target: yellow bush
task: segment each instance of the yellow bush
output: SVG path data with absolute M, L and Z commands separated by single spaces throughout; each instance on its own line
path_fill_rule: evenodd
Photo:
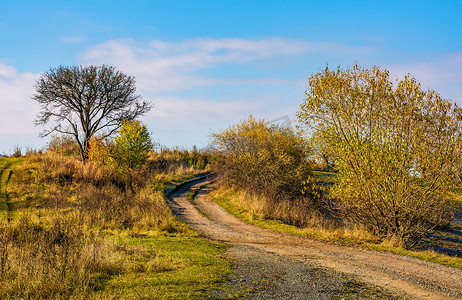
M 218 166 L 219 172 L 228 183 L 247 189 L 275 195 L 283 191 L 286 195 L 297 196 L 319 196 L 313 180 L 311 180 L 311 164 L 307 159 L 309 151 L 307 144 L 301 135 L 288 126 L 270 125 L 263 120 L 256 120 L 251 115 L 248 119 L 221 132 L 213 134 L 213 144 L 221 156 Z
M 327 68 L 310 77 L 310 89 L 298 115 L 301 122 L 309 125 L 319 141 L 323 142 L 335 154 L 338 171 L 337 181 L 332 191 L 332 195 L 343 218 L 363 224 L 374 233 L 383 237 L 395 237 L 399 240 L 417 240 L 434 227 L 448 223 L 449 217 L 446 195 L 452 186 L 452 177 L 460 163 L 462 144 L 462 132 L 460 126 L 460 110 L 448 100 L 443 99 L 433 90 L 423 91 L 416 79 L 407 76 L 395 84 L 390 80 L 388 71 L 376 67 L 368 69 L 355 66 L 351 69 L 331 71 Z

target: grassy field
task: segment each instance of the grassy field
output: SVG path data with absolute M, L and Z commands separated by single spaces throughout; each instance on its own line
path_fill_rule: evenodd
M 75 158 L 49 153 L 32 155 L 22 159 L 0 158 L 0 166 L 3 171 L 1 178 L 2 204 L 2 213 L 0 220 L 0 298 L 57 299 L 203 299 L 230 271 L 230 262 L 224 258 L 225 244 L 202 239 L 174 216 L 164 202 L 163 191 L 173 183 L 177 184 L 186 178 L 202 172 L 181 164 L 163 171 L 131 174 L 130 177 L 91 163 L 84 164 Z M 8 199 L 8 207 L 4 199 Z

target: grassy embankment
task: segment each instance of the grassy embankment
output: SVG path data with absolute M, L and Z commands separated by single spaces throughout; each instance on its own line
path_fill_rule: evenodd
M 80 298 L 101 299 L 122 298 L 144 299 L 201 299 L 223 279 L 230 269 L 230 263 L 224 259 L 225 244 L 203 240 L 172 214 L 166 205 L 162 193 L 170 182 L 178 182 L 201 171 L 172 157 L 174 153 L 165 153 L 161 158 L 154 154 L 149 161 L 152 167 L 162 163 L 162 168 L 151 168 L 130 174 L 122 174 L 113 169 L 89 163 L 83 164 L 76 158 L 49 152 L 45 154 L 30 154 L 20 159 L 0 158 L 0 166 L 4 173 L 1 179 L 2 202 L 1 206 L 0 235 L 0 298 L 29 298 L 33 299 L 52 298 Z M 4 200 L 8 194 L 8 207 Z M 10 176 L 9 165 L 12 171 Z
M 288 224 L 287 220 L 291 219 L 284 207 L 275 207 L 275 203 L 266 197 L 251 195 L 241 190 L 228 188 L 221 188 L 211 193 L 212 199 L 230 213 L 248 223 L 256 226 L 297 235 L 304 236 L 323 241 L 333 242 L 345 245 L 354 245 L 373 250 L 388 252 L 400 255 L 404 255 L 444 265 L 462 269 L 462 258 L 448 255 L 429 250 L 408 250 L 403 247 L 395 246 L 388 242 L 381 242 L 374 236 L 358 227 L 349 228 L 344 226 L 340 226 L 335 220 L 327 219 L 320 214 L 316 214 L 299 212 L 298 218 L 305 218 L 304 226 L 297 226 Z M 314 172 L 316 177 L 327 186 L 333 184 L 334 173 L 324 172 Z

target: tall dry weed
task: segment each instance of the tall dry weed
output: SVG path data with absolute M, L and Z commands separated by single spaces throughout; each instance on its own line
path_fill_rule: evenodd
M 148 187 L 140 190 L 136 193 L 122 193 L 117 188 L 109 186 L 102 188 L 98 188 L 91 186 L 83 186 L 75 192 L 77 205 L 86 218 L 88 223 L 95 227 L 137 231 L 144 230 L 153 230 L 173 232 L 183 230 L 165 203 L 161 194 Z
M 243 190 L 237 190 L 232 194 L 236 194 L 234 197 L 230 197 L 230 201 L 233 201 L 235 205 L 245 208 L 250 214 L 253 219 L 265 219 L 278 220 L 288 224 L 300 227 L 312 226 L 314 222 L 318 226 L 322 222 L 323 218 L 310 198 L 290 198 L 283 195 L 268 197 L 267 195 L 261 194 L 250 193 Z
M 211 193 L 212 197 L 221 201 L 228 202 L 234 209 L 244 213 L 244 216 L 254 220 L 277 220 L 283 223 L 299 227 L 298 232 L 314 238 L 323 240 L 358 243 L 371 242 L 375 243 L 380 242 L 378 238 L 372 234 L 363 227 L 352 224 L 346 224 L 336 219 L 328 217 L 318 210 L 313 208 L 309 202 L 288 200 L 273 200 L 265 195 L 261 195 L 251 194 L 243 190 L 228 188 L 221 188 Z
M 31 298 L 35 299 L 52 298 L 67 298 L 77 290 L 92 290 L 101 284 L 97 274 L 114 274 L 118 272 L 120 263 L 110 256 L 111 250 L 109 246 L 94 236 L 85 234 L 82 229 L 81 218 L 75 216 L 57 217 L 52 219 L 49 224 L 33 222 L 29 217 L 23 217 L 16 223 L 0 224 L 0 280 L 2 288 L 0 290 L 0 298 Z

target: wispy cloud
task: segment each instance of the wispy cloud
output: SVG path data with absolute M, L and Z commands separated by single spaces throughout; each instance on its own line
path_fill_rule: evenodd
M 458 104 L 462 104 L 462 52 L 458 52 L 456 53 L 451 53 L 435 56 L 432 61 L 425 61 L 408 64 L 398 65 L 390 65 L 388 68 L 393 76 L 397 76 L 400 78 L 408 74 L 417 79 L 421 84 L 423 89 L 432 89 L 442 94 L 442 96 L 458 102 Z
M 241 99 L 239 100 L 219 101 L 208 99 L 202 99 L 190 97 L 158 97 L 155 102 L 155 107 L 143 120 L 153 129 L 154 137 L 164 144 L 169 146 L 178 145 L 195 145 L 203 146 L 208 143 L 210 133 L 215 132 L 236 123 L 252 114 L 259 118 L 273 119 L 294 113 L 297 109 L 298 105 L 284 103 L 280 101 L 278 95 L 264 94 L 258 97 Z M 177 142 L 172 144 L 172 140 Z
M 178 42 L 152 41 L 148 43 L 139 43 L 132 39 L 114 40 L 97 45 L 82 54 L 81 58 L 84 63 L 99 64 L 105 63 L 117 66 L 126 72 L 136 76 L 138 84 L 143 90 L 156 91 L 165 91 L 181 89 L 187 89 L 216 84 L 216 79 L 197 74 L 198 71 L 224 65 L 244 65 L 265 60 L 281 58 L 308 53 L 329 51 L 342 54 L 360 53 L 373 51 L 369 48 L 362 48 L 348 47 L 330 42 L 308 42 L 304 40 L 277 38 L 273 38 L 261 40 L 229 39 L 197 38 L 183 40 Z
M 234 119 L 239 118 L 260 109 L 265 106 L 265 101 L 261 99 L 232 100 L 228 101 L 220 101 L 187 97 L 182 98 L 174 97 L 161 97 L 156 99 L 155 105 L 155 109 L 150 112 L 149 117 L 169 126 L 176 125 L 198 127 L 205 125 L 215 125 L 219 123 L 224 119 L 230 118 Z

